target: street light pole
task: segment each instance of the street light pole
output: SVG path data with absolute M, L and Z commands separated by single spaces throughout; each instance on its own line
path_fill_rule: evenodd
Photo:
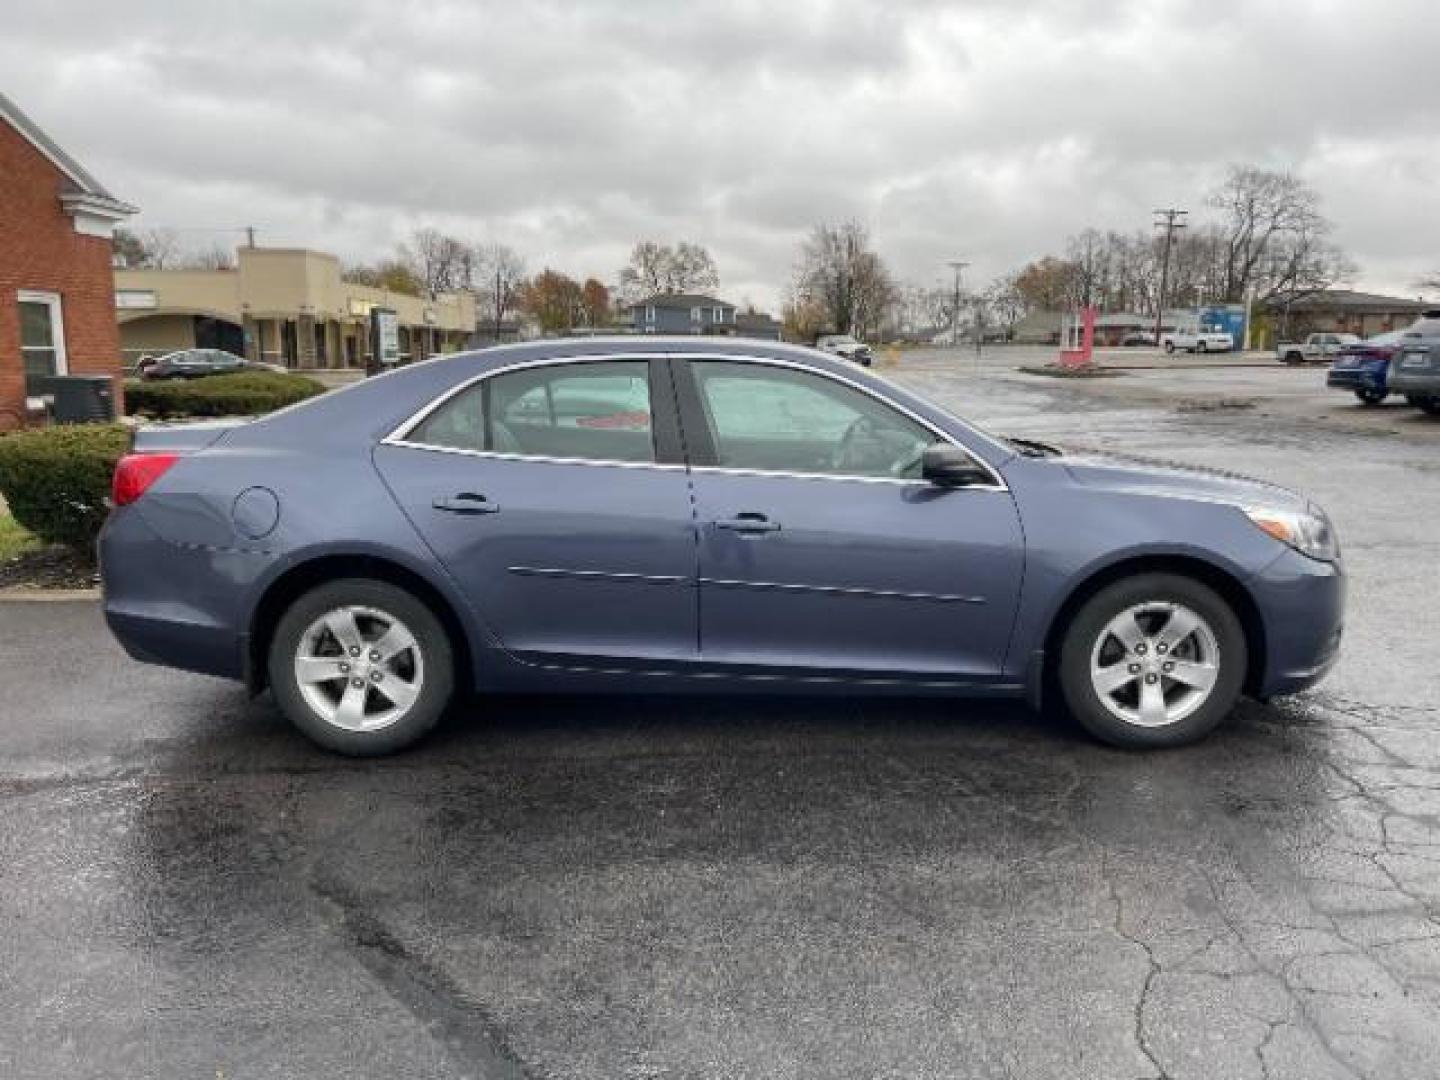
M 1168 269 L 1175 229 L 1187 227 L 1183 219 L 1189 211 L 1173 208 L 1154 210 L 1156 216 L 1155 227 L 1165 229 L 1165 236 L 1162 254 L 1162 267 L 1157 300 L 1157 308 L 1155 324 L 1155 345 L 1159 346 L 1160 340 L 1168 280 Z

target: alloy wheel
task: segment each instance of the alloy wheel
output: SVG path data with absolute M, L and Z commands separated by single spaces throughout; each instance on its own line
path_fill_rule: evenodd
M 1092 686 L 1106 710 L 1127 724 L 1151 728 L 1178 723 L 1199 709 L 1211 695 L 1220 671 L 1220 651 L 1215 632 L 1203 618 L 1188 606 L 1166 601 L 1154 601 L 1133 605 L 1112 618 L 1100 632 L 1091 652 L 1090 673 Z
M 373 731 L 391 726 L 403 718 L 419 698 L 424 678 L 424 660 L 418 641 L 409 628 L 395 616 L 373 607 L 349 605 L 331 610 L 313 621 L 301 636 L 294 657 L 294 679 L 306 703 L 324 722 L 346 731 Z

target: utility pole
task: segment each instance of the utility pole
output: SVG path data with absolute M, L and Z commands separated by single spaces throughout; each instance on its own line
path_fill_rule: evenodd
M 1172 208 L 1154 210 L 1156 227 L 1166 229 L 1162 255 L 1162 266 L 1157 303 L 1155 326 L 1155 344 L 1159 346 L 1160 340 L 1168 280 L 1168 269 L 1175 229 L 1186 227 L 1186 222 L 1182 219 L 1189 214 L 1187 210 Z
M 252 226 L 247 226 L 243 228 L 247 236 L 247 246 L 253 249 L 256 245 L 255 241 L 256 227 Z
M 504 306 L 504 300 L 501 293 L 502 283 L 502 270 L 499 253 L 501 249 L 497 247 L 496 252 L 495 283 L 494 299 L 495 305 L 494 338 L 494 344 L 501 344 L 501 324 Z
M 952 312 L 952 331 L 953 345 L 958 349 L 960 345 L 959 326 L 961 299 L 961 287 L 962 273 L 970 264 L 965 261 L 950 261 L 948 264 L 954 272 L 954 292 Z

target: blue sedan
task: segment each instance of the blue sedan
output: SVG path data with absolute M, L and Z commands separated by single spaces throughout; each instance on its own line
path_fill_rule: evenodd
M 1098 738 L 1125 747 L 1178 746 L 1212 730 L 1245 692 L 1262 699 L 1312 686 L 1335 661 L 1341 635 L 1344 582 L 1335 534 L 1323 512 L 1300 495 L 1270 484 L 1176 466 L 1062 452 L 1043 443 L 996 438 L 885 379 L 817 351 L 756 341 L 645 338 L 546 342 L 498 348 L 404 368 L 251 422 L 142 429 L 115 473 L 114 509 L 99 541 L 107 623 L 133 658 L 267 686 L 286 715 L 314 741 L 346 754 L 385 754 L 423 737 L 457 696 L 494 691 L 777 691 L 1054 698 Z
M 1363 341 L 1344 345 L 1336 356 L 1327 377 L 1327 387 L 1351 391 L 1362 404 L 1370 406 L 1380 405 L 1389 395 L 1388 378 L 1392 361 L 1403 345 L 1406 331 L 1393 331 L 1374 336 Z

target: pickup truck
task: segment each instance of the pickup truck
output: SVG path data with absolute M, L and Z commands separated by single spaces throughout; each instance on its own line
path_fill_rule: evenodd
M 1192 326 L 1178 328 L 1161 334 L 1160 344 L 1166 353 L 1172 353 L 1178 350 L 1201 353 L 1208 352 L 1228 352 L 1233 350 L 1234 342 L 1231 334 L 1224 331 L 1208 330 Z
M 1361 340 L 1357 335 L 1345 333 L 1312 333 L 1302 342 L 1280 343 L 1275 351 L 1280 362 L 1292 365 L 1314 362 L 1325 362 L 1342 351 L 1347 346 L 1356 344 Z

